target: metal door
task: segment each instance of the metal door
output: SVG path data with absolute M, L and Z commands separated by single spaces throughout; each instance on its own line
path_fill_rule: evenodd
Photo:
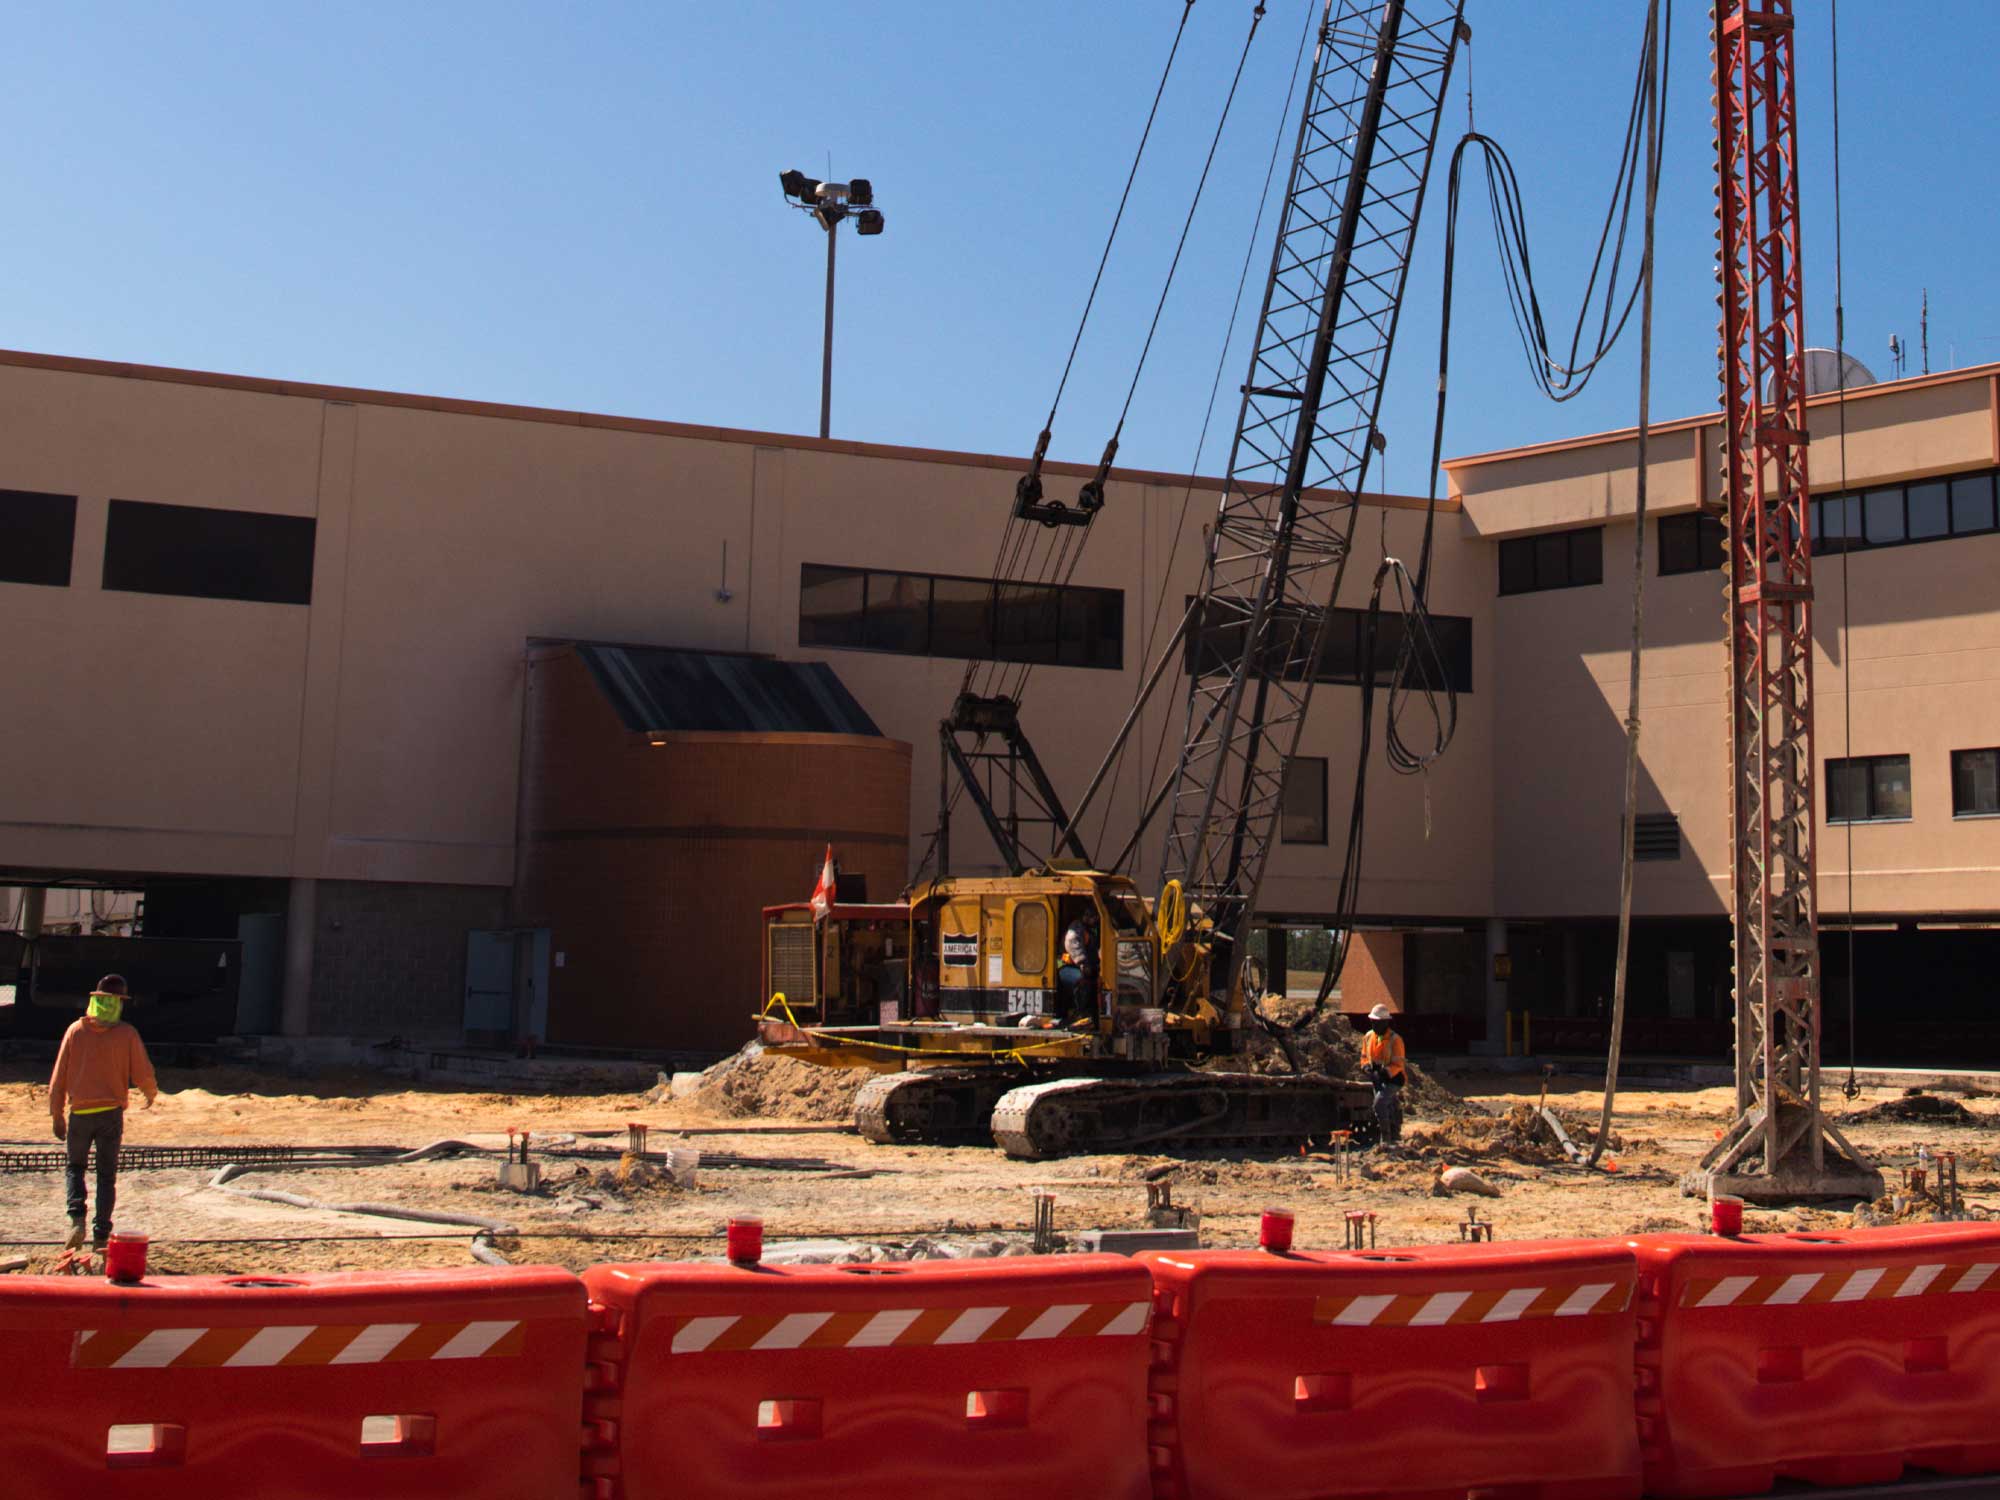
M 510 930 L 468 932 L 463 1030 L 470 1040 L 476 1033 L 491 1041 L 506 1042 L 513 1037 L 515 934 Z

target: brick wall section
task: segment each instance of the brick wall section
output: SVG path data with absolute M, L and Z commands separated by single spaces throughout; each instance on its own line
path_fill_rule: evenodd
M 762 908 L 808 897 L 829 842 L 845 871 L 866 875 L 871 900 L 893 899 L 908 875 L 910 746 L 876 737 L 792 734 L 683 734 L 656 745 L 626 729 L 571 650 L 552 646 L 530 655 L 515 921 L 551 929 L 551 947 L 564 961 L 550 973 L 549 1039 L 560 1043 L 699 1051 L 735 1049 L 748 1039 L 760 996 Z
M 1377 1003 L 1387 1003 L 1394 1012 L 1404 1009 L 1404 934 L 1397 932 L 1355 932 L 1340 979 L 1340 1009 L 1349 1016 L 1365 1015 Z
M 494 887 L 321 880 L 317 890 L 315 948 L 309 1025 L 314 1034 L 456 1042 L 462 1033 L 467 933 L 506 926 L 507 891 Z

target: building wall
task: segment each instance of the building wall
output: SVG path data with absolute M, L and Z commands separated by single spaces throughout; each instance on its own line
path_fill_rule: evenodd
M 799 569 L 808 562 L 987 576 L 1021 461 L 0 354 L 0 487 L 78 495 L 75 559 L 69 588 L 0 585 L 0 634 L 10 642 L 14 712 L 0 719 L 0 876 L 185 874 L 501 892 L 516 880 L 528 643 L 537 637 L 618 640 L 828 660 L 889 737 L 912 746 L 904 816 L 921 851 L 937 805 L 936 725 L 960 685 L 962 661 L 799 647 Z M 1386 923 L 1606 916 L 1614 910 L 1635 443 L 1619 433 L 1455 461 L 1433 569 L 1433 609 L 1473 621 L 1473 678 L 1450 754 L 1425 777 L 1395 777 L 1383 766 L 1378 700 L 1360 911 Z M 2000 743 L 2000 610 L 1992 594 L 2000 537 L 1926 543 L 1850 558 L 1852 639 L 1839 633 L 1839 566 L 1820 561 L 1817 671 L 1820 758 L 1843 751 L 1843 676 L 1852 669 L 1856 753 L 1908 750 L 1916 777 L 1914 821 L 1853 829 L 1856 910 L 1906 917 L 2000 912 L 2000 821 L 1949 817 L 1948 752 Z M 1719 579 L 1659 576 L 1649 563 L 1641 810 L 1679 813 L 1687 856 L 1640 867 L 1635 902 L 1642 915 L 1717 917 L 1727 904 L 1726 743 Z M 1073 795 L 1089 778 L 1197 576 L 1215 483 L 1120 471 L 1075 580 L 1125 592 L 1123 670 L 1038 669 L 1024 717 L 1056 783 Z M 105 592 L 99 580 L 112 498 L 313 517 L 317 527 L 312 604 L 301 606 Z M 1881 386 L 1847 400 L 1846 470 L 1853 486 L 2000 464 L 2000 388 L 1991 369 Z M 1328 759 L 1328 845 L 1279 845 L 1262 894 L 1267 912 L 1308 922 L 1332 909 L 1360 724 L 1357 688 L 1318 689 L 1299 748 Z M 445 997 L 423 1024 L 448 1031 L 466 927 L 502 920 L 470 895 L 464 910 L 438 914 L 423 958 L 393 959 L 322 923 L 328 1023 L 372 1004 L 371 962 L 426 975 Z M 1497 599 L 1496 543 L 1543 529 L 1606 523 L 1603 585 Z M 1185 681 L 1175 674 L 1143 718 L 1092 842 L 1115 850 L 1181 730 Z M 1712 494 L 1713 416 L 1659 428 L 1649 503 L 1656 514 L 1686 513 Z M 1416 501 L 1366 496 L 1340 604 L 1363 604 L 1382 550 L 1414 561 L 1424 518 Z M 1847 831 L 1820 828 L 1824 907 L 1844 909 Z M 961 807 L 952 845 L 960 870 L 991 865 L 979 824 Z M 1831 402 L 1811 407 L 1821 487 L 1839 470 Z M 745 910 L 799 893 L 789 864 L 739 900 Z M 1062 497 L 1088 468 L 1053 464 L 1049 491 Z M 1157 879 L 1158 830 L 1141 847 L 1140 876 Z
M 1950 751 L 2000 745 L 2000 604 L 1991 585 L 2000 564 L 2000 534 L 1936 540 L 1815 560 L 1816 825 L 1822 913 L 1944 915 L 2000 912 L 2000 822 L 1952 817 Z M 1463 499 L 1465 536 L 1494 539 L 1602 522 L 1604 584 L 1495 598 L 1493 638 L 1500 670 L 1494 801 L 1497 912 L 1521 918 L 1614 912 L 1631 601 L 1630 576 L 1637 442 L 1627 432 L 1450 462 L 1451 489 Z M 1649 523 L 1642 678 L 1640 812 L 1677 812 L 1687 853 L 1681 862 L 1637 865 L 1633 906 L 1642 915 L 1726 915 L 1729 899 L 1728 723 L 1721 575 L 1658 576 L 1657 531 Z M 2000 378 L 1987 368 L 1851 391 L 1843 409 L 1835 397 L 1816 397 L 1809 410 L 1813 488 L 1825 494 L 2000 465 Z M 1824 764 L 1830 757 L 1910 753 L 1914 814 L 1910 822 L 1827 826 Z M 1720 441 L 1713 417 L 1662 426 L 1649 467 L 1649 515 L 1687 514 L 1716 495 L 1715 462 L 1695 464 L 1693 454 Z M 1497 593 L 1497 558 L 1486 548 L 1491 588 Z M 1851 679 L 1853 740 L 1847 741 Z
M 506 927 L 507 891 L 493 887 L 426 883 L 327 880 L 318 885 L 310 1018 L 311 1033 L 338 1036 L 399 1036 L 412 1041 L 457 1041 L 463 1025 L 467 933 Z
M 526 642 L 533 638 L 589 638 L 827 659 L 888 735 L 915 746 L 908 815 L 922 847 L 937 809 L 936 726 L 960 686 L 962 661 L 798 647 L 799 569 L 812 562 L 989 576 L 1020 462 L 981 458 L 0 354 L 0 486 L 78 494 L 80 519 L 70 588 L 0 587 L 0 630 L 22 643 L 36 714 L 0 722 L 0 866 L 504 886 L 513 880 Z M 1125 591 L 1124 670 L 1041 667 L 1027 701 L 1026 722 L 1056 782 L 1073 793 L 1087 781 L 1199 576 L 1201 524 L 1216 502 L 1212 483 L 1120 473 L 1074 580 Z M 1492 857 L 1484 764 L 1490 752 L 1490 590 L 1478 559 L 1447 543 L 1435 563 L 1437 609 L 1474 617 L 1476 689 L 1463 703 L 1457 750 L 1424 784 L 1375 772 L 1365 906 L 1389 914 L 1462 914 L 1486 907 Z M 111 497 L 314 516 L 318 536 L 310 607 L 103 592 L 99 586 L 105 512 Z M 1107 798 L 1102 845 L 1120 846 L 1185 712 L 1181 678 L 1159 693 Z M 1359 691 L 1321 687 L 1300 748 L 1329 758 L 1329 828 L 1344 829 Z M 1326 847 L 1285 847 L 1273 858 L 1265 898 L 1276 909 L 1321 912 L 1332 904 L 1335 861 Z M 1364 603 L 1386 512 L 1389 549 L 1413 558 L 1423 523 L 1416 502 L 1370 498 L 1342 603 Z M 955 865 L 969 871 L 993 860 L 969 806 L 954 826 Z M 100 665 L 83 695 L 61 662 L 78 653 Z M 1055 495 L 1090 471 L 1055 463 L 1047 474 Z M 1425 837 L 1425 800 L 1447 836 Z M 1161 843 L 1156 833 L 1144 847 L 1149 882 Z

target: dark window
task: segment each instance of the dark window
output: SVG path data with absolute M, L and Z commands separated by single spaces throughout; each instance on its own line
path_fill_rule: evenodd
M 1568 532 L 1569 550 L 1570 584 L 1577 586 L 1601 584 L 1603 577 L 1602 545 L 1604 532 L 1600 526 Z
M 1942 480 L 1909 485 L 1906 492 L 1907 518 L 1907 534 L 1910 540 L 1921 540 L 1948 535 L 1950 531 L 1950 521 L 1947 483 Z
M 1121 669 L 1123 656 L 1123 591 L 1073 586 L 1007 584 L 997 586 L 985 579 L 804 564 L 801 573 L 799 640 L 800 646 L 871 650 L 902 654 Z
M 1868 491 L 1863 497 L 1863 517 L 1864 541 L 1871 547 L 1899 542 L 1907 539 L 1902 490 L 1897 488 Z
M 1987 748 L 1952 752 L 1953 813 L 1955 817 L 2000 815 L 2000 749 Z
M 1951 481 L 1952 529 L 1955 535 L 1991 531 L 1996 527 L 1995 477 L 1992 473 L 1974 476 L 1955 478 Z
M 991 649 L 993 584 L 986 580 L 940 577 L 932 580 L 931 653 L 938 656 L 976 658 L 984 655 Z
M 1280 842 L 1324 845 L 1327 841 L 1326 758 L 1299 756 L 1285 761 L 1281 794 Z
M 1719 570 L 1723 563 L 1726 531 L 1720 519 L 1703 513 L 1662 517 L 1658 523 L 1659 575 L 1664 576 Z
M 923 654 L 927 648 L 930 626 L 931 580 L 925 576 L 896 573 L 870 572 L 867 576 L 867 603 L 862 640 L 866 649 L 907 654 Z
M 1677 815 L 1670 814 L 1642 814 L 1635 817 L 1633 839 L 1633 857 L 1635 861 L 1675 861 L 1682 857 L 1681 831 Z
M 1362 681 L 1367 625 L 1367 610 L 1340 606 L 1326 619 L 1315 682 L 1356 686 Z M 1419 654 L 1409 686 L 1443 691 L 1447 685 L 1459 693 L 1472 692 L 1472 621 L 1467 617 L 1433 614 L 1429 618 L 1447 682 L 1428 682 L 1423 669 L 1429 658 Z M 1190 632 L 1184 655 L 1187 670 L 1214 676 L 1231 670 L 1243 654 L 1244 625 L 1228 605 L 1214 601 L 1210 611 L 1226 623 Z M 1382 610 L 1377 622 L 1373 656 L 1377 688 L 1386 692 L 1395 669 L 1405 630 L 1404 617 L 1398 612 Z M 1271 653 L 1273 673 L 1291 643 L 1288 631 L 1275 632 Z M 1297 680 L 1301 673 L 1286 671 L 1287 680 Z
M 1951 478 L 1918 481 L 1905 486 L 1883 487 L 1856 494 L 1832 495 L 1813 500 L 1813 550 L 1817 554 L 1886 547 L 1996 530 L 1994 471 Z
M 1814 503 L 1815 517 L 1813 532 L 1815 552 L 1839 552 L 1858 544 L 1860 533 L 1860 501 L 1857 495 L 1831 497 Z
M 1602 527 L 1592 527 L 1504 540 L 1499 544 L 1500 568 L 1500 593 L 1506 595 L 1602 583 Z
M 0 489 L 0 561 L 0 582 L 60 587 L 69 586 L 74 542 L 76 496 Z
M 310 604 L 316 522 L 311 518 L 113 499 L 110 503 L 102 578 L 104 590 L 301 605 Z
M 808 564 L 802 570 L 801 594 L 800 645 L 860 649 L 866 645 L 865 630 L 866 573 Z
M 1882 820 L 1908 820 L 1912 815 L 1910 757 L 1904 754 L 1827 761 L 1827 822 L 1836 823 Z

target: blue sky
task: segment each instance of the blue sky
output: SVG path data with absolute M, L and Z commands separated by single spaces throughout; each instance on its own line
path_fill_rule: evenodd
M 1030 0 L 1001 8 L 913 0 L 426 4 L 21 6 L 12 16 L 0 173 L 0 346 L 791 432 L 816 430 L 823 251 L 818 229 L 780 203 L 778 171 L 871 177 L 889 222 L 884 236 L 841 244 L 834 435 L 945 448 L 1024 453 L 1040 427 L 1180 6 L 1179 0 Z M 1991 107 L 2000 8 L 1975 0 L 1926 6 L 1849 3 L 1840 19 L 1849 348 L 1885 375 L 1889 332 L 1916 340 L 1919 296 L 1930 288 L 1932 368 L 2000 359 L 2000 298 L 1991 269 L 2000 113 Z M 1508 148 L 1521 174 L 1547 312 L 1568 321 L 1608 191 L 1644 10 L 1640 0 L 1471 0 L 1478 125 Z M 1272 0 L 1123 445 L 1126 464 L 1183 470 L 1194 447 L 1308 0 Z M 1093 461 L 1112 423 L 1251 11 L 1251 0 L 1200 0 L 1055 435 L 1056 457 Z M 1661 223 L 1655 413 L 1669 418 L 1712 406 L 1715 387 L 1706 5 L 1678 0 Z M 1498 293 L 1490 231 L 1471 215 L 1462 229 L 1449 454 L 1626 425 L 1634 416 L 1635 341 L 1565 408 L 1535 395 Z M 1444 203 L 1440 174 L 1421 231 L 1384 419 L 1390 488 L 1420 489 L 1429 440 Z M 1833 342 L 1832 142 L 1826 0 L 1803 0 L 1798 54 L 1810 341 Z M 1202 468 L 1217 470 L 1235 411 L 1225 396 Z M 1440 161 L 1464 126 L 1462 67 L 1447 112 Z M 1223 385 L 1241 381 L 1247 313 Z

